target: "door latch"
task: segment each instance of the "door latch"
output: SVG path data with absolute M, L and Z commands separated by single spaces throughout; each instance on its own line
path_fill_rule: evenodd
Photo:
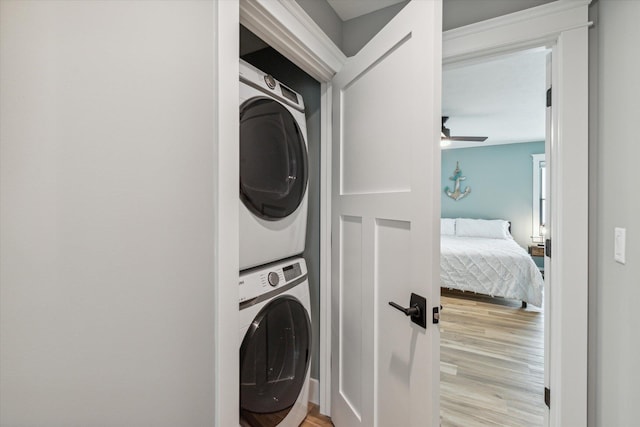
M 433 314 L 432 323 L 437 324 L 439 323 L 440 319 L 440 310 L 442 306 L 439 307 L 435 306 L 433 308 Z
M 398 304 L 394 302 L 389 302 L 389 306 L 390 305 L 395 308 L 402 312 L 407 316 L 410 316 L 412 322 L 426 329 L 426 315 L 427 311 L 426 304 L 427 303 L 425 298 L 414 293 L 412 293 L 410 299 L 410 303 L 408 308 L 405 308 Z

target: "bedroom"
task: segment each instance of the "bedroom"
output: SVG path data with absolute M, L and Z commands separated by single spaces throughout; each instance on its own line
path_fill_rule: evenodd
M 546 50 L 541 48 L 464 64 L 453 64 L 443 69 L 443 126 L 441 181 L 442 240 L 441 276 L 442 302 L 441 325 L 441 412 L 443 425 L 473 425 L 484 422 L 505 423 L 512 425 L 544 425 L 544 334 L 543 281 L 544 257 L 540 255 L 545 219 L 545 134 Z

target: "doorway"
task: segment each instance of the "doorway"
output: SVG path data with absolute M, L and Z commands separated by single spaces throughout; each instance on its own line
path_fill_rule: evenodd
M 441 193 L 442 201 L 441 271 L 442 300 L 441 327 L 441 413 L 443 425 L 473 425 L 488 421 L 537 426 L 544 425 L 544 356 L 543 257 L 538 256 L 545 206 L 532 199 L 544 181 L 533 174 L 534 159 L 544 158 L 547 123 L 545 107 L 547 48 L 536 48 L 501 55 L 449 64 L 443 68 L 443 123 Z

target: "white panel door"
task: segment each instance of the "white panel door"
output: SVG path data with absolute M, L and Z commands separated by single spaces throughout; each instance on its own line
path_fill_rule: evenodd
M 441 1 L 414 1 L 410 3 L 355 56 L 349 59 L 333 80 L 332 235 L 332 418 L 336 427 L 439 426 L 439 329 L 432 321 L 432 309 L 439 306 L 439 228 L 440 208 L 439 181 L 440 173 Z M 427 298 L 426 329 L 412 322 L 405 314 L 389 305 L 390 300 L 408 308 L 412 292 Z
M 544 371 L 545 405 L 548 397 L 546 390 L 551 388 L 551 374 L 552 370 L 551 361 L 551 327 L 552 323 L 551 290 L 551 280 L 552 276 L 551 271 L 552 266 L 551 259 L 545 248 L 544 265 L 544 302 Z M 545 167 L 541 191 L 545 191 L 543 192 L 546 202 L 544 208 L 544 214 L 545 234 L 542 239 L 551 239 L 550 232 L 552 228 L 551 202 L 550 191 L 551 193 L 552 149 L 552 145 L 555 141 L 553 125 L 554 123 L 552 106 L 546 106 L 545 137 Z M 553 54 L 548 52 L 546 60 L 546 90 L 552 90 L 552 68 Z M 544 426 L 550 426 L 549 411 L 549 405 L 546 406 Z

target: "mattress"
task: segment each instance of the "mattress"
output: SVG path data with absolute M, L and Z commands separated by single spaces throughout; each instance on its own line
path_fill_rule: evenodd
M 441 287 L 479 293 L 497 297 L 501 297 L 520 300 L 541 307 L 544 282 L 541 273 L 527 252 L 514 241 L 511 237 L 503 239 L 441 235 Z

